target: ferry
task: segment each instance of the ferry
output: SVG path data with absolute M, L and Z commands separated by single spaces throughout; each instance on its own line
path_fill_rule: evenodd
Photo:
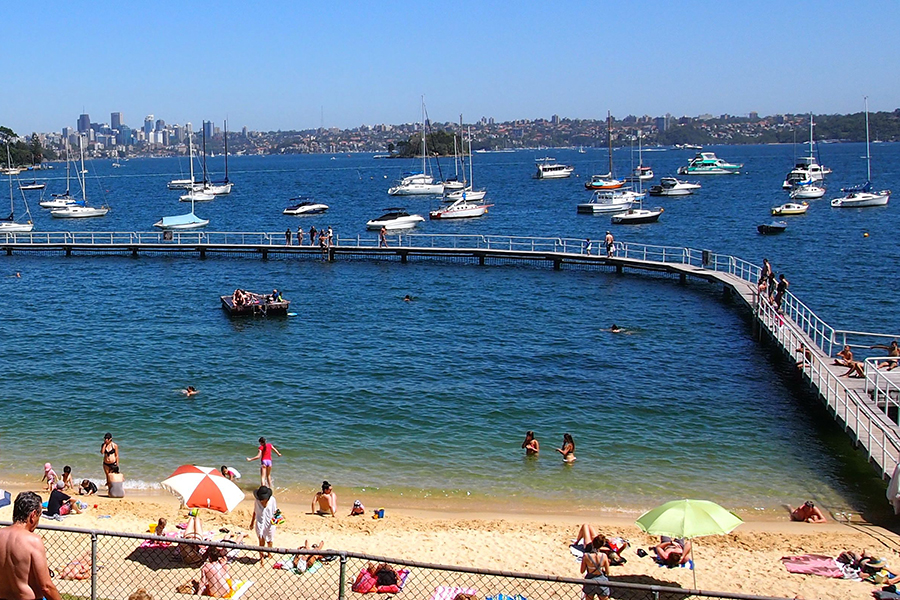
M 701 175 L 724 174 L 738 174 L 743 166 L 743 164 L 732 164 L 720 159 L 712 152 L 699 152 L 689 163 L 689 165 L 680 167 L 677 172 L 681 175 Z

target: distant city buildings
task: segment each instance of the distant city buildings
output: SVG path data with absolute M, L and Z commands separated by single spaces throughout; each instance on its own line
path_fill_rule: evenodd
M 120 130 L 123 124 L 122 119 L 122 112 L 112 112 L 110 116 L 110 125 L 111 129 L 116 130 Z

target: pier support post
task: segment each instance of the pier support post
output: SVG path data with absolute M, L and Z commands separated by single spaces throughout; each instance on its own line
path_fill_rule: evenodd
M 12 256 L 12 248 L 7 246 L 6 251 L 7 256 Z
M 132 246 L 131 248 L 131 252 L 133 257 L 138 257 L 138 247 L 136 246 Z
M 265 260 L 269 259 L 268 258 L 268 250 L 264 248 L 261 248 L 262 259 Z
M 199 254 L 201 259 L 205 259 L 206 257 L 206 248 L 204 247 L 200 247 L 199 250 Z
M 562 262 L 560 259 L 554 259 L 553 264 L 553 270 L 557 271 L 561 270 L 561 266 Z
M 399 253 L 401 261 L 402 264 L 406 264 L 408 261 L 408 253 L 404 252 Z
M 329 248 L 328 253 L 328 259 L 327 257 L 328 262 L 333 262 L 335 257 L 335 252 L 333 248 Z
M 623 265 L 621 264 L 616 264 L 616 274 L 620 275 L 623 274 Z
M 685 284 L 686 282 L 686 274 L 684 273 L 680 273 L 679 276 L 679 283 L 681 284 Z
M 65 254 L 67 257 L 71 256 L 72 250 L 71 246 L 65 246 Z
M 726 301 L 731 301 L 733 298 L 733 290 L 728 286 L 723 286 L 723 299 Z
M 485 258 L 486 258 L 484 254 L 480 254 L 478 257 L 480 266 L 484 266 L 485 264 Z

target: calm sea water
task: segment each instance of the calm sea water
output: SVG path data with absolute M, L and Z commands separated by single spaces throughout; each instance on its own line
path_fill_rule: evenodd
M 255 454 L 256 438 L 264 434 L 285 454 L 275 465 L 276 484 L 304 494 L 324 478 L 361 496 L 372 491 L 416 500 L 493 498 L 527 502 L 573 501 L 577 506 L 642 507 L 675 497 L 703 496 L 737 508 L 770 508 L 811 496 L 835 507 L 879 504 L 877 479 L 821 409 L 798 385 L 794 371 L 750 339 L 748 321 L 708 285 L 603 273 L 554 272 L 548 268 L 273 260 L 245 258 L 17 257 L 0 257 L 3 357 L 0 475 L 8 479 L 39 478 L 44 461 L 72 465 L 77 476 L 99 476 L 99 445 L 108 430 L 121 445 L 123 471 L 134 486 L 152 486 L 180 464 L 236 465 L 252 484 L 257 469 L 243 458 Z M 834 169 L 828 195 L 778 237 L 758 236 L 754 227 L 787 198 L 779 186 L 796 153 L 791 146 L 714 147 L 721 158 L 747 164 L 743 176 L 706 177 L 697 196 L 649 201 L 667 208 L 659 224 L 611 228 L 608 218 L 576 215 L 586 176 L 607 170 L 605 150 L 551 150 L 550 155 L 576 166 L 577 179 L 533 181 L 533 152 L 475 155 L 475 178 L 495 205 L 486 218 L 458 223 L 426 222 L 420 231 L 595 238 L 612 229 L 618 240 L 713 249 L 759 262 L 766 255 L 791 282 L 791 289 L 835 327 L 900 333 L 894 269 L 898 248 L 896 206 L 842 211 L 827 206 L 839 187 L 865 180 L 864 145 L 822 145 L 821 161 Z M 399 201 L 386 196 L 387 186 L 415 163 L 341 156 L 232 157 L 233 194 L 196 207 L 214 231 L 263 231 L 332 226 L 340 236 L 366 235 L 364 222 Z M 82 221 L 54 220 L 29 196 L 37 230 L 148 230 L 159 217 L 188 210 L 164 184 L 188 169 L 185 159 L 134 159 L 113 170 L 107 160 L 89 163 L 88 193 L 91 203 L 109 202 L 109 216 Z M 235 288 L 284 290 L 298 316 L 284 320 L 230 321 L 219 308 L 218 296 Z M 900 144 L 878 144 L 873 148 L 873 181 L 890 188 L 900 176 Z M 280 214 L 290 197 L 303 194 L 331 205 L 327 215 L 299 218 Z M 672 173 L 694 153 L 672 150 L 643 155 L 659 176 Z M 565 431 L 576 438 L 578 462 L 564 467 L 555 451 Z M 519 446 L 527 429 L 534 429 L 544 449 L 538 459 L 524 459 Z M 398 203 L 423 215 L 437 200 L 411 197 Z M 64 168 L 51 171 L 47 193 L 64 190 Z M 627 149 L 614 151 L 617 171 L 628 171 L 632 154 Z M 626 336 L 604 332 L 613 321 L 634 331 Z M 189 400 L 178 391 L 190 383 L 202 392 Z

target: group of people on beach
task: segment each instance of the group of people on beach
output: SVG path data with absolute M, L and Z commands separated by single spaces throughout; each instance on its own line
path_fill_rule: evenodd
M 563 461 L 570 464 L 576 460 L 574 453 L 575 449 L 575 444 L 572 435 L 564 432 L 561 446 L 555 450 L 563 456 Z M 533 431 L 529 430 L 526 435 L 521 447 L 526 450 L 526 456 L 535 456 L 539 454 L 540 446 Z

